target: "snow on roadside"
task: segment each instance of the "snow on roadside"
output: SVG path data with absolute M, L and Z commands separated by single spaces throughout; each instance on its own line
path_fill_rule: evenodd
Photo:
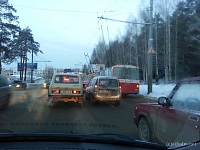
M 153 84 L 152 89 L 152 93 L 148 94 L 147 93 L 147 85 L 140 85 L 139 92 L 140 95 L 146 96 L 152 98 L 158 98 L 162 96 L 163 96 L 167 97 L 173 89 L 175 86 L 175 84 L 163 84 L 157 85 Z

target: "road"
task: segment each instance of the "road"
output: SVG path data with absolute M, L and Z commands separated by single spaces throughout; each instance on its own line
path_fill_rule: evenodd
M 81 107 L 77 104 L 73 103 L 60 103 L 56 104 L 53 108 L 48 107 L 47 102 L 47 89 L 43 89 L 41 85 L 30 89 L 21 91 L 13 91 L 11 99 L 8 108 L 0 111 L 0 130 L 10 130 L 16 132 L 22 132 L 26 133 L 35 132 L 42 132 L 49 133 L 47 132 L 62 133 L 87 134 L 94 134 L 111 133 L 127 135 L 139 140 L 137 129 L 135 125 L 133 120 L 134 112 L 134 104 L 142 102 L 149 102 L 154 101 L 137 95 L 129 97 L 123 98 L 119 106 L 115 106 L 109 103 L 98 103 L 95 105 L 91 105 L 89 101 L 84 100 L 84 105 L 85 106 Z

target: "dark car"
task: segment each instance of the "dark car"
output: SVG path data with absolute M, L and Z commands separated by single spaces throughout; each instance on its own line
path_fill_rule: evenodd
M 200 140 L 200 119 L 199 121 L 200 115 L 200 77 L 194 77 L 196 78 L 191 78 L 183 80 L 177 84 L 168 97 L 161 97 L 158 99 L 158 103 L 146 104 L 135 104 L 135 114 L 134 121 L 138 128 L 140 139 L 146 141 L 154 141 L 165 144 L 171 142 L 181 142 L 188 143 L 198 141 Z
M 86 99 L 88 99 L 90 100 L 92 104 L 94 104 L 98 101 L 107 101 L 114 102 L 117 107 L 120 103 L 121 95 L 121 90 L 119 81 L 116 77 L 100 76 L 98 77 L 94 77 L 90 82 L 88 85 L 88 86 L 85 91 L 86 91 Z
M 24 89 L 24 91 L 27 87 L 27 83 L 25 81 L 21 80 L 14 80 L 12 84 L 10 84 L 11 89 L 15 90 L 15 89 L 19 90 L 17 89 L 21 90 Z
M 43 87 L 47 89 L 49 88 L 51 81 L 51 79 L 47 79 L 49 80 L 45 80 L 43 84 Z
M 7 78 L 2 75 L 0 75 L 0 108 L 4 108 L 8 106 L 11 94 L 10 89 Z

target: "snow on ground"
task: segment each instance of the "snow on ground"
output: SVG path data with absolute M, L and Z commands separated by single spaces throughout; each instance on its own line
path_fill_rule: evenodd
M 152 93 L 148 94 L 147 93 L 148 86 L 146 85 L 140 85 L 139 92 L 140 95 L 146 96 L 152 98 L 158 98 L 162 96 L 163 96 L 167 97 L 175 86 L 175 84 L 163 84 L 157 85 L 153 84 L 152 89 Z

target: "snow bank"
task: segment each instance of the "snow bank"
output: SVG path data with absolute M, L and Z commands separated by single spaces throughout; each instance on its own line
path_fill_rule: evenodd
M 158 98 L 162 96 L 166 96 L 165 97 L 169 95 L 169 94 L 175 86 L 175 84 L 161 84 L 159 85 L 153 85 L 152 88 L 152 93 L 148 94 L 147 95 L 148 86 L 146 85 L 140 85 L 139 92 L 140 95 L 146 96 L 152 98 Z

